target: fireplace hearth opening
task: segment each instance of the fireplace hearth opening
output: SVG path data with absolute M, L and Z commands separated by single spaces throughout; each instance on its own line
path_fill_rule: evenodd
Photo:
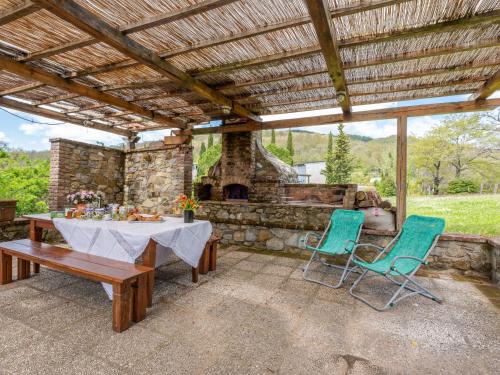
M 248 187 L 245 186 L 240 184 L 232 184 L 224 186 L 223 191 L 224 200 L 248 200 Z

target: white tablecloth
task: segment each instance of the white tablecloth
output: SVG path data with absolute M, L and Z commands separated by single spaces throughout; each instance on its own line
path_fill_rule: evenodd
M 176 255 L 191 266 L 197 267 L 205 246 L 212 232 L 211 222 L 197 220 L 193 223 L 189 224 L 184 223 L 182 218 L 165 217 L 165 222 L 159 223 L 136 223 L 109 221 L 99 221 L 55 218 L 53 224 L 73 250 L 127 262 L 133 263 L 143 252 L 151 238 L 158 244 L 156 266 L 163 264 L 168 257 L 169 250 L 173 251 Z M 109 297 L 112 298 L 112 285 L 102 283 Z

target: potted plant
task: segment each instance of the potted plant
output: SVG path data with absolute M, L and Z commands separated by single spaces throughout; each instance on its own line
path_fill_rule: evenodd
M 13 199 L 6 200 L 0 199 L 0 222 L 12 221 L 15 219 L 16 211 L 17 200 L 11 200 Z
M 183 210 L 184 220 L 185 223 L 192 223 L 194 220 L 194 214 L 196 210 L 200 207 L 199 200 L 197 199 L 193 196 L 190 198 L 183 194 L 180 194 L 176 200 L 178 204 L 179 208 Z
M 100 202 L 101 198 L 101 195 L 92 191 L 84 191 L 86 190 L 74 193 L 67 195 L 67 199 L 69 203 L 74 204 L 77 208 L 77 209 L 81 210 L 86 208 L 87 204 L 91 204 L 96 202 Z

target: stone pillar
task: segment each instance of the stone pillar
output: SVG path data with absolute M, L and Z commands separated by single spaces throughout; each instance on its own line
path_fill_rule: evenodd
M 103 192 L 106 203 L 123 203 L 124 164 L 125 154 L 121 150 L 62 139 L 51 139 L 51 162 L 49 186 L 49 210 L 60 210 L 69 204 L 65 198 L 69 194 L 81 190 L 90 190 Z
M 125 172 L 125 203 L 136 206 L 146 213 L 171 213 L 175 205 L 175 199 L 180 194 L 192 195 L 192 176 L 193 154 L 191 145 L 165 145 L 160 142 L 156 142 L 143 149 L 130 150 L 126 155 Z

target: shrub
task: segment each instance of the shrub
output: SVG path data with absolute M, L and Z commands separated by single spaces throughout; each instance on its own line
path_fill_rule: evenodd
M 448 194 L 476 193 L 479 192 L 479 187 L 474 181 L 465 179 L 458 178 L 449 182 L 447 190 Z
M 377 190 L 382 197 L 391 197 L 396 195 L 396 185 L 393 178 L 387 174 L 383 174 L 380 181 L 375 184 Z
M 293 158 L 290 154 L 289 150 L 285 148 L 282 148 L 273 143 L 272 143 L 266 146 L 267 150 L 279 159 L 289 165 L 293 165 Z

